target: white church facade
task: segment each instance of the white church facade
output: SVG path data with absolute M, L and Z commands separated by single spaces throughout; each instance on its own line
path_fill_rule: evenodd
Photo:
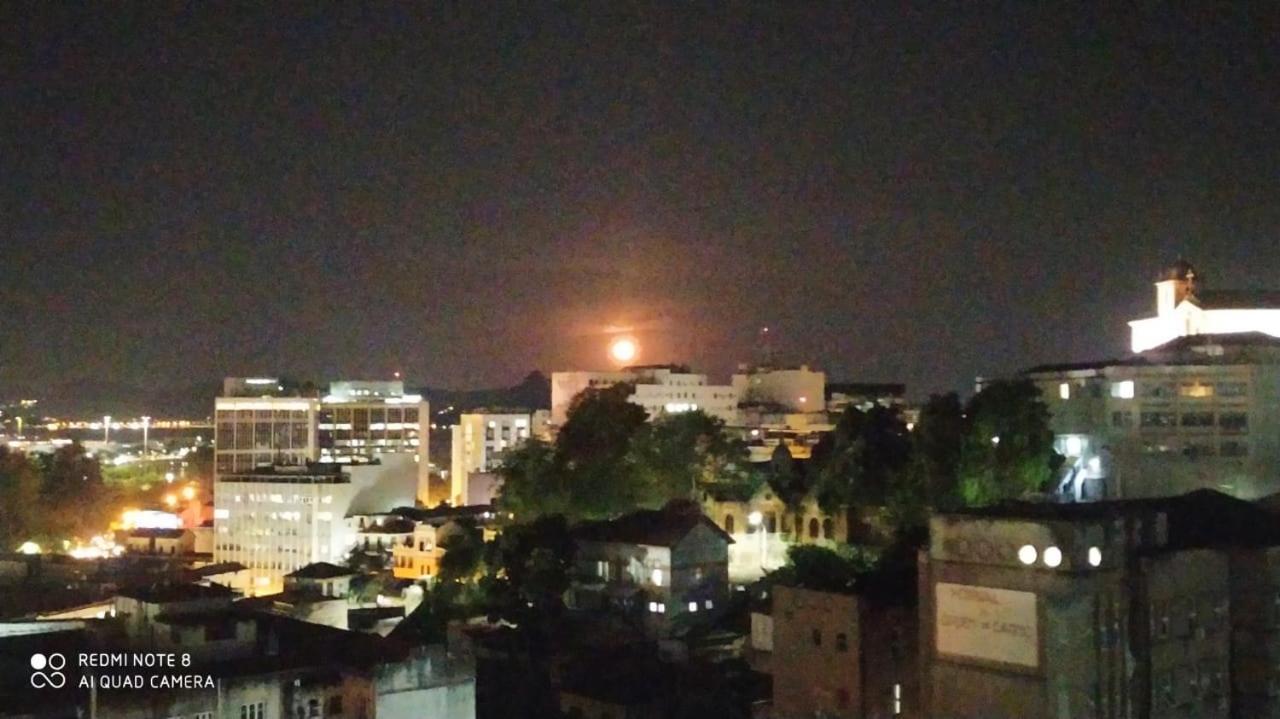
M 1131 321 L 1131 351 L 1138 353 L 1163 345 L 1177 338 L 1188 336 L 1258 332 L 1280 338 L 1280 291 L 1209 290 L 1203 287 L 1201 279 L 1193 266 L 1184 260 L 1180 260 L 1156 282 L 1156 316 Z

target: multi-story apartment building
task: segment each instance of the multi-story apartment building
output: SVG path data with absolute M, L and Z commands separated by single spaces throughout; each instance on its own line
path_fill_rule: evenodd
M 1024 375 L 1036 383 L 1051 413 L 1058 451 L 1067 458 L 1060 489 L 1078 499 L 1172 495 L 1208 486 L 1246 499 L 1280 491 L 1280 340 L 1270 325 L 1273 309 L 1247 309 L 1252 298 L 1265 305 L 1269 293 L 1210 292 L 1200 289 L 1194 268 L 1179 262 L 1157 286 L 1158 318 L 1133 322 L 1134 346 L 1142 352 L 1125 358 L 1086 363 L 1045 365 L 1026 370 Z M 1239 307 L 1220 317 L 1208 308 L 1226 297 Z M 1157 334 L 1165 343 L 1151 346 Z
M 340 381 L 331 383 L 328 393 L 321 396 L 314 388 L 289 386 L 274 378 L 226 378 L 222 397 L 215 399 L 215 476 L 247 471 L 263 465 L 320 462 L 344 464 L 365 464 L 385 455 L 406 455 L 414 458 L 419 500 L 428 503 L 429 473 L 427 433 L 420 430 L 429 415 L 427 402 L 419 395 L 404 393 L 403 382 Z
M 1076 498 L 1169 496 L 1201 488 L 1214 488 L 1242 498 L 1255 498 L 1280 490 L 1280 340 L 1261 334 L 1188 336 L 1130 358 L 1092 363 L 1038 366 L 1024 374 L 1037 384 L 1050 411 L 1058 449 L 1067 459 L 1061 482 L 1061 491 Z
M 460 415 L 458 424 L 451 427 L 450 502 L 455 506 L 465 506 L 469 495 L 468 484 L 472 474 L 492 472 L 500 466 L 502 455 L 531 437 L 545 437 L 548 431 L 549 413 L 544 410 L 531 412 L 492 410 L 481 410 Z
M 922 552 L 919 586 L 923 700 L 929 715 L 953 718 L 1015 716 L 1029 719 L 1190 717 L 1277 716 L 1280 707 L 1265 685 L 1274 674 L 1276 624 L 1267 603 L 1274 602 L 1278 585 L 1268 546 L 1280 544 L 1273 515 L 1249 503 L 1207 490 L 1174 498 L 1082 503 L 1016 503 L 935 516 L 931 521 L 929 548 Z
M 629 383 L 635 387 L 629 401 L 645 408 L 650 420 L 662 414 L 670 414 L 694 410 L 701 410 L 724 421 L 728 425 L 738 424 L 738 394 L 732 385 L 711 385 L 706 375 L 693 373 L 687 367 L 678 365 L 648 365 L 629 367 L 618 371 L 604 372 L 581 371 L 552 373 L 552 393 L 551 424 L 558 427 L 564 424 L 572 399 L 585 389 Z

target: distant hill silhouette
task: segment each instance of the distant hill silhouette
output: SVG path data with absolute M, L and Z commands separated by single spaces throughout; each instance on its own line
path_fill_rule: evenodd
M 466 390 L 453 390 L 427 387 L 420 390 L 429 402 L 433 413 L 439 413 L 452 406 L 453 410 L 438 416 L 436 421 L 455 421 L 458 414 L 482 408 L 532 410 L 550 408 L 551 383 L 549 377 L 534 369 L 519 384 L 510 387 Z

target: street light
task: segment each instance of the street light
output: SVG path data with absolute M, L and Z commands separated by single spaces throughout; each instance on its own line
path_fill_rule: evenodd
M 142 423 L 143 435 L 143 448 L 142 455 L 145 460 L 149 452 L 148 440 L 149 436 L 149 428 L 151 417 L 149 416 L 141 416 Z
M 109 435 L 111 419 L 112 419 L 110 415 L 103 416 L 104 442 L 105 443 L 109 442 Z

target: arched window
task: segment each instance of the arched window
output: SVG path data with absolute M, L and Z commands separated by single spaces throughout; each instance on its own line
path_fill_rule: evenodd
M 731 534 L 734 532 L 735 526 L 734 517 L 731 515 L 726 515 L 724 521 L 724 528 L 725 532 Z
M 819 534 L 819 522 L 817 518 L 811 518 L 809 522 L 809 537 L 814 539 L 818 538 Z
M 828 518 L 823 520 L 822 526 L 824 539 L 834 539 L 834 524 L 832 519 Z
M 837 633 L 835 641 L 836 650 L 840 652 L 846 652 L 848 649 L 846 633 Z
M 765 528 L 768 533 L 776 533 L 777 529 L 777 518 L 775 512 L 767 512 L 765 519 Z

